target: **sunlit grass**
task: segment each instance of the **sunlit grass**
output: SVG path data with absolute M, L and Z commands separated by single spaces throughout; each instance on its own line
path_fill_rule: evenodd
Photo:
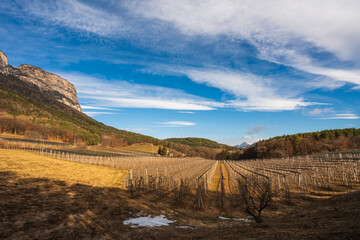
M 151 144 L 143 144 L 139 145 L 135 145 L 127 147 L 128 149 L 140 151 L 154 153 L 158 153 L 159 146 L 155 146 Z
M 30 178 L 45 178 L 63 181 L 70 185 L 75 183 L 88 185 L 96 187 L 112 187 L 123 188 L 127 171 L 106 167 L 70 162 L 56 159 L 25 151 L 0 149 L 0 171 L 7 171 L 16 172 L 19 177 Z

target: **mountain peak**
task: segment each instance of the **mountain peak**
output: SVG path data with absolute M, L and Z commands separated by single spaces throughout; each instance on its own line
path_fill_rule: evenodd
M 45 98 L 51 99 L 66 105 L 78 111 L 82 112 L 81 108 L 79 104 L 76 90 L 75 86 L 66 80 L 55 74 L 46 71 L 38 67 L 26 64 L 20 65 L 17 69 L 8 64 L 8 60 L 5 54 L 0 51 L 0 71 L 1 73 L 15 77 L 12 82 L 1 83 L 7 85 L 8 88 L 12 87 L 21 88 L 20 85 L 24 85 L 31 86 L 31 88 L 36 89 L 43 95 L 46 96 Z
M 242 148 L 247 148 L 245 147 L 250 146 L 250 144 L 246 142 L 244 142 L 238 145 L 235 145 L 235 147 Z
M 0 67 L 4 67 L 8 65 L 8 59 L 6 55 L 0 50 Z

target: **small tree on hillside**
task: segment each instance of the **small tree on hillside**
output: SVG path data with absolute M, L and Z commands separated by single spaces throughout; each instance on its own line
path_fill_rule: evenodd
M 162 156 L 166 156 L 167 154 L 167 148 L 165 146 L 163 147 L 160 146 L 158 150 L 158 154 Z

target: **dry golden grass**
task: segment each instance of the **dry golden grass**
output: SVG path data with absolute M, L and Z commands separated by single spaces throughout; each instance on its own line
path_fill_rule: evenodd
M 56 159 L 25 151 L 0 149 L 0 169 L 3 171 L 9 171 L 16 172 L 18 176 L 30 178 L 47 178 L 53 180 L 63 181 L 70 185 L 75 183 L 93 186 L 94 187 L 110 187 L 123 188 L 124 182 L 128 171 L 106 167 L 70 162 Z
M 24 139 L 24 135 L 20 135 L 7 133 L 2 133 L 1 132 L 0 137 L 8 137 L 20 139 Z
M 248 224 L 240 221 L 220 220 L 218 216 L 227 216 L 242 217 L 236 214 L 236 210 L 229 207 L 223 211 L 194 211 L 192 207 L 175 207 L 160 201 L 147 200 L 147 196 L 130 200 L 128 192 L 121 189 L 126 171 L 59 160 L 20 150 L 6 150 L 0 149 L 0 239 L 157 239 L 335 239 L 360 239 L 359 205 L 360 197 L 359 191 L 321 200 L 304 201 L 295 207 L 276 203 L 270 210 L 276 213 L 265 216 L 265 222 L 261 224 Z M 152 228 L 132 228 L 122 222 L 137 215 L 140 211 L 152 216 L 163 214 L 176 222 L 168 226 Z M 219 178 L 220 171 L 219 167 L 213 178 Z M 191 226 L 195 228 L 183 229 L 175 226 Z M 275 214 L 285 208 L 283 215 Z M 224 167 L 224 177 L 229 178 Z
M 133 145 L 125 148 L 127 148 L 128 149 L 140 151 L 152 153 L 158 153 L 159 146 L 155 146 L 151 144 L 142 144 L 140 145 Z

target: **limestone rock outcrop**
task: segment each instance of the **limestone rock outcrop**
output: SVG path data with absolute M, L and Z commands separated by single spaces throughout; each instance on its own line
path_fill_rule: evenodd
M 7 66 L 8 64 L 8 59 L 6 55 L 1 51 L 0 52 L 0 66 L 3 67 Z
M 75 86 L 66 80 L 55 74 L 47 72 L 40 68 L 25 64 L 15 68 L 8 64 L 8 59 L 4 53 L 0 50 L 0 73 L 8 75 L 15 77 L 23 82 L 28 85 L 35 86 L 43 94 L 50 98 L 66 105 L 81 112 L 81 108 L 79 104 L 76 90 Z

